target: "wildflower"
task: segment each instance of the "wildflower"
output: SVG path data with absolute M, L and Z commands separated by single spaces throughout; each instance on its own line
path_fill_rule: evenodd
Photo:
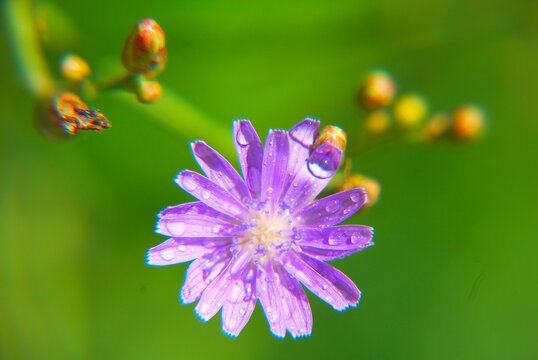
M 411 128 L 418 124 L 426 115 L 427 111 L 427 104 L 424 98 L 417 94 L 405 94 L 398 99 L 394 105 L 394 116 L 397 123 L 401 126 L 405 128 Z
M 375 71 L 368 74 L 364 80 L 359 92 L 358 97 L 359 101 L 365 109 L 370 110 L 380 107 L 386 107 L 391 104 L 396 92 L 396 85 L 391 75 L 384 71 Z
M 46 134 L 55 137 L 67 137 L 77 135 L 77 130 L 92 130 L 98 132 L 111 126 L 111 125 L 104 115 L 94 108 L 89 108 L 77 95 L 70 93 L 64 93 L 45 100 L 38 105 L 36 117 L 37 124 L 40 130 Z
M 188 267 L 185 281 L 180 292 L 181 301 L 186 304 L 200 300 L 194 310 L 203 322 L 209 320 L 222 308 L 222 329 L 228 336 L 236 337 L 247 323 L 258 300 L 263 308 L 271 331 L 275 336 L 283 338 L 287 330 L 293 338 L 310 335 L 312 328 L 312 316 L 309 303 L 301 284 L 339 311 L 358 304 L 362 293 L 349 278 L 325 262 L 347 256 L 372 245 L 373 229 L 367 226 L 357 225 L 334 226 L 356 212 L 368 200 L 364 188 L 352 189 L 312 202 L 333 177 L 341 162 L 343 150 L 329 140 L 317 142 L 319 121 L 307 118 L 288 131 L 271 129 L 264 147 L 250 122 L 245 120 L 234 121 L 234 137 L 243 179 L 226 159 L 201 140 L 191 144 L 194 156 L 207 177 L 188 170 L 181 171 L 175 180 L 177 184 L 200 201 L 169 207 L 160 212 L 155 231 L 170 238 L 147 252 L 147 264 L 161 266 L 194 260 Z
M 70 80 L 75 82 L 79 82 L 91 74 L 90 68 L 88 64 L 85 60 L 78 56 L 73 54 L 66 54 L 60 62 L 60 71 L 62 75 L 65 79 Z
M 165 46 L 165 34 L 161 27 L 151 18 L 146 18 L 139 21 L 126 39 L 122 54 L 122 62 L 126 69 L 132 74 L 139 73 L 145 73 L 148 78 L 152 78 L 162 71 L 166 65 L 167 53 Z
M 456 138 L 460 140 L 473 140 L 480 136 L 484 130 L 486 119 L 485 113 L 477 106 L 469 105 L 458 108 L 453 115 L 453 133 Z

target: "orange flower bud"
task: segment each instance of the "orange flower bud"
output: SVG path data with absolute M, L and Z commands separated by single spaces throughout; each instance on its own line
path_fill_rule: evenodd
M 455 137 L 460 140 L 473 140 L 479 137 L 484 131 L 486 120 L 486 116 L 483 110 L 476 106 L 471 105 L 468 105 L 457 108 L 453 115 L 453 123 L 452 130 Z
M 343 152 L 346 148 L 347 136 L 344 130 L 339 127 L 331 125 L 327 125 L 329 126 L 324 127 L 321 132 L 314 146 L 317 147 L 322 144 L 328 142 L 332 144 Z
M 165 46 L 165 34 L 161 27 L 151 18 L 146 18 L 139 21 L 126 39 L 122 54 L 122 62 L 126 69 L 131 73 L 150 73 L 152 77 L 156 76 L 159 72 L 163 70 L 166 64 L 167 52 Z
M 434 114 L 426 124 L 423 130 L 423 136 L 424 140 L 429 141 L 434 141 L 438 139 L 442 136 L 449 130 L 450 126 L 450 118 L 448 114 L 442 113 Z
M 74 54 L 67 54 L 60 60 L 60 70 L 62 77 L 70 81 L 79 82 L 91 74 L 90 68 L 88 64 L 85 60 L 78 56 Z
M 396 85 L 392 77 L 387 72 L 381 71 L 375 71 L 368 74 L 365 78 L 359 91 L 358 98 L 359 101 L 367 111 L 380 107 L 386 107 L 391 104 L 396 92 Z
M 426 116 L 428 107 L 426 102 L 424 98 L 417 94 L 405 94 L 398 99 L 395 104 L 393 109 L 394 113 L 395 121 L 401 126 L 405 128 L 411 128 L 415 126 Z
M 137 90 L 137 97 L 140 102 L 145 103 L 150 103 L 154 102 L 160 98 L 162 94 L 162 88 L 161 84 L 157 81 L 153 80 L 140 80 L 138 84 L 139 88 Z
M 77 130 L 87 130 L 100 131 L 111 126 L 109 120 L 95 108 L 90 108 L 77 96 L 71 93 L 64 93 L 56 96 L 46 99 L 39 103 L 36 110 L 36 123 L 40 131 L 47 135 L 54 137 L 67 137 L 77 135 Z
M 391 117 L 389 112 L 385 109 L 379 109 L 374 111 L 367 115 L 365 122 L 367 130 L 371 133 L 376 134 L 380 134 L 386 131 L 390 125 Z

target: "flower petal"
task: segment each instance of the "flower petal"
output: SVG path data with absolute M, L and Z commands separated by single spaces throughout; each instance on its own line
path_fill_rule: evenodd
M 286 332 L 286 324 L 282 314 L 280 296 L 280 285 L 278 279 L 273 270 L 271 262 L 270 260 L 266 265 L 259 265 L 257 270 L 256 283 L 257 296 L 261 304 L 266 317 L 269 324 L 271 333 L 276 337 L 283 338 Z
M 194 155 L 194 156 L 200 167 L 211 181 L 212 181 L 234 195 L 239 201 L 250 202 L 250 193 L 245 183 L 241 177 L 229 162 L 225 158 L 212 148 L 202 141 L 198 141 L 190 144 Z
M 208 217 L 215 218 L 231 224 L 239 225 L 241 223 L 239 221 L 225 214 L 215 210 L 203 203 L 198 201 L 198 202 L 185 203 L 180 205 L 172 206 L 166 208 L 158 214 L 158 218 L 168 218 L 177 217 L 183 215 L 204 215 Z
M 310 204 L 295 214 L 296 221 L 298 226 L 330 226 L 339 223 L 352 215 L 362 207 L 366 202 L 368 198 L 364 188 L 356 188 L 334 194 L 321 199 Z
M 205 322 L 212 318 L 221 308 L 232 290 L 232 285 L 241 278 L 241 275 L 248 264 L 250 260 L 250 256 L 244 256 L 246 251 L 239 250 L 232 258 L 216 279 L 210 283 L 204 291 L 195 309 L 196 314 Z
M 184 170 L 176 177 L 175 182 L 187 192 L 197 198 L 210 207 L 218 211 L 238 219 L 243 219 L 248 213 L 247 209 L 243 205 L 243 204 L 227 191 L 207 178 L 195 172 L 188 170 Z
M 318 135 L 318 131 L 320 123 L 319 120 L 308 117 L 297 124 L 288 131 L 290 143 L 289 159 L 287 169 L 286 178 L 284 182 L 284 192 L 288 188 L 295 176 L 305 162 L 309 155 L 311 147 L 313 146 Z
M 240 164 L 243 176 L 253 198 L 259 200 L 261 191 L 261 180 L 263 157 L 263 146 L 255 130 L 249 120 L 243 120 L 236 120 L 233 125 L 234 137 L 234 141 Z
M 237 280 L 234 284 L 226 302 L 224 304 L 221 314 L 223 329 L 226 334 L 233 337 L 237 337 L 249 320 L 257 302 L 256 291 L 256 267 L 251 264 L 245 270 L 242 278 Z
M 174 212 L 169 211 L 164 215 L 159 214 L 160 218 L 157 222 L 155 231 L 160 234 L 167 236 L 180 237 L 224 237 L 235 236 L 238 232 L 242 231 L 240 226 L 234 224 L 221 217 L 212 217 L 213 213 L 221 214 L 205 205 L 203 206 L 213 211 L 203 212 L 203 207 L 187 204 L 183 204 L 187 206 L 177 206 Z
M 262 183 L 261 201 L 268 201 L 271 210 L 274 209 L 282 193 L 285 177 L 287 173 L 287 167 L 289 156 L 289 139 L 286 131 L 280 130 L 270 130 L 269 134 L 266 141 L 263 158 Z
M 156 246 L 148 250 L 146 263 L 149 265 L 160 266 L 171 265 L 193 260 L 202 256 L 214 250 L 218 246 L 222 246 L 231 243 L 231 238 L 223 239 L 219 239 L 217 244 L 212 238 L 200 238 L 171 238 Z
M 287 272 L 298 280 L 311 291 L 323 300 L 328 303 L 336 310 L 341 311 L 350 306 L 356 306 L 360 299 L 361 292 L 352 281 L 340 271 L 323 262 L 304 255 L 287 252 L 282 255 L 282 262 Z
M 280 264 L 275 263 L 275 270 L 278 274 L 280 281 L 280 293 L 282 304 L 282 316 L 284 317 L 286 327 L 292 336 L 293 338 L 311 335 L 313 321 L 312 320 L 312 315 L 308 299 L 300 283 L 286 272 Z
M 330 181 L 340 165 L 342 158 L 342 150 L 329 143 L 323 143 L 313 151 L 291 182 L 287 190 L 281 199 L 281 206 L 289 208 L 292 214 L 313 200 L 323 189 Z
M 299 231 L 300 239 L 296 240 L 296 244 L 300 246 L 301 252 L 311 257 L 324 261 L 330 261 L 350 255 L 374 244 L 372 240 L 373 238 L 374 229 L 370 227 L 361 225 L 345 225 L 341 226 L 320 228 L 304 228 Z
M 228 248 L 216 248 L 218 249 L 195 260 L 190 264 L 187 270 L 187 274 L 183 285 L 180 292 L 180 297 L 183 304 L 189 304 L 199 299 L 202 293 L 207 287 L 223 270 L 226 264 L 228 264 L 232 256 Z

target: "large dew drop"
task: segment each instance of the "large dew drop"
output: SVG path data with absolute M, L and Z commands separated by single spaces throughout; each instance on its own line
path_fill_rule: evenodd
M 342 151 L 329 144 L 322 144 L 312 153 L 308 160 L 308 169 L 311 174 L 316 177 L 321 179 L 325 179 L 333 176 L 337 170 L 340 164 L 342 157 Z

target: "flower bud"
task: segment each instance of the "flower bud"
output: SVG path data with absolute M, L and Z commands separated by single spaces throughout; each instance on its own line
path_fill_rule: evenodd
M 368 196 L 368 200 L 365 205 L 366 207 L 370 207 L 374 205 L 378 201 L 381 190 L 381 186 L 377 180 L 358 174 L 352 174 L 346 178 L 339 191 L 349 190 L 350 189 L 360 187 L 364 187 Z
M 335 146 L 342 151 L 346 149 L 347 136 L 344 130 L 339 127 L 331 125 L 327 125 L 329 126 L 324 127 L 321 132 L 314 146 L 317 147 L 324 143 L 330 143 Z
M 88 64 L 85 60 L 78 56 L 74 54 L 66 54 L 60 61 L 60 72 L 63 78 L 71 81 L 78 82 L 82 81 L 83 79 L 91 74 L 91 70 Z
M 389 112 L 385 109 L 378 109 L 368 114 L 365 121 L 366 128 L 370 133 L 375 134 L 379 134 L 383 133 L 387 130 L 390 125 L 391 118 Z
M 162 94 L 162 88 L 161 84 L 157 81 L 153 80 L 140 80 L 137 85 L 138 85 L 137 91 L 136 95 L 138 100 L 143 103 L 150 103 L 154 102 L 160 98 Z
M 476 106 L 470 105 L 459 107 L 453 114 L 452 132 L 455 137 L 460 140 L 473 140 L 480 136 L 484 131 L 486 120 L 486 116 L 483 110 Z
M 111 126 L 109 122 L 104 115 L 94 108 L 90 108 L 77 96 L 71 93 L 65 93 L 46 99 L 39 103 L 36 109 L 36 123 L 40 131 L 47 135 L 58 138 L 77 135 L 77 130 L 87 130 L 100 131 Z
M 426 116 L 428 107 L 426 102 L 424 98 L 417 94 L 405 94 L 398 99 L 394 105 L 394 113 L 395 121 L 401 126 L 405 128 L 411 128 L 415 126 Z
M 450 127 L 450 117 L 445 113 L 438 113 L 434 114 L 426 124 L 423 130 L 423 136 L 424 140 L 429 141 L 434 141 L 438 139 L 445 134 L 446 134 Z
M 167 52 L 165 46 L 165 35 L 161 27 L 151 18 L 146 18 L 139 21 L 134 27 L 125 42 L 122 54 L 122 62 L 126 69 L 131 73 L 148 73 L 153 77 L 163 70 L 166 65 Z
M 375 71 L 368 74 L 364 80 L 358 94 L 358 100 L 366 110 L 372 110 L 379 107 L 387 107 L 392 103 L 396 90 L 396 85 L 391 75 L 383 71 Z

